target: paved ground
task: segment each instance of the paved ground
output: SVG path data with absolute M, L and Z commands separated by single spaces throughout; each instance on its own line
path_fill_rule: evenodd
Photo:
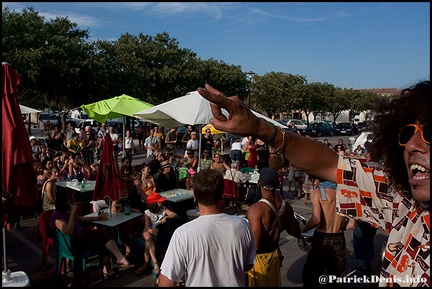
M 37 222 L 32 214 L 24 216 L 20 229 L 14 229 L 6 233 L 7 267 L 11 272 L 24 271 L 29 276 L 32 287 L 58 287 L 65 284 L 56 282 L 54 277 L 55 259 L 55 252 L 54 247 L 50 246 L 48 261 L 50 265 L 45 269 L 41 269 L 41 242 L 37 237 Z M 280 247 L 284 257 L 282 270 L 282 287 L 302 287 L 301 277 L 302 271 L 306 258 L 306 252 L 299 249 L 297 239 L 293 238 L 285 232 L 281 235 Z M 121 271 L 121 277 L 115 280 L 97 281 L 99 278 L 97 270 L 93 270 L 93 287 L 143 287 L 154 286 L 155 279 L 150 273 L 140 276 L 135 276 L 132 269 Z M 303 200 L 296 200 L 292 194 L 288 191 L 287 182 L 284 185 L 284 199 L 290 203 L 295 211 L 309 219 L 311 212 L 311 205 L 305 206 Z M 348 253 L 347 258 L 348 271 L 356 266 L 353 254 L 352 243 L 352 231 L 346 232 L 347 246 Z M 375 248 L 376 256 L 373 264 L 377 264 L 379 260 L 379 252 L 382 243 L 386 240 L 386 236 L 384 232 L 379 230 L 376 237 Z M 142 162 L 144 158 L 140 153 L 133 158 L 133 164 L 138 164 Z M 238 214 L 245 214 L 248 207 L 244 205 Z M 234 214 L 234 208 L 226 209 L 226 213 Z M 2 257 L 2 269 L 4 270 L 4 262 Z M 363 285 L 353 285 L 358 287 Z

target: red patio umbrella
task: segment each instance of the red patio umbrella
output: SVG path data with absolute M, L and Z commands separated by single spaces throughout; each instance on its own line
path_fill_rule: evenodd
M 7 63 L 2 62 L 3 91 L 2 98 L 2 184 L 12 195 L 3 208 L 6 210 L 6 220 L 3 219 L 3 224 L 8 223 L 13 226 L 23 209 L 33 209 L 37 204 L 40 197 L 38 191 L 36 180 L 36 174 L 34 169 L 31 148 L 27 132 L 22 118 L 17 95 L 17 87 L 21 82 L 20 78 L 12 67 Z
M 112 140 L 109 133 L 107 133 L 104 139 L 104 143 L 98 171 L 96 179 L 95 189 L 93 195 L 93 200 L 99 200 L 104 199 L 105 196 L 109 196 L 112 200 L 116 200 L 120 197 L 118 191 L 124 187 L 124 183 L 121 181 L 120 176 L 121 175 L 119 166 L 116 158 L 114 155 L 114 150 Z

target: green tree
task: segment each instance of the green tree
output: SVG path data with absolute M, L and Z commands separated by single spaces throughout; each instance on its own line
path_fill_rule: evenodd
M 304 94 L 304 86 L 306 82 L 306 77 L 280 72 L 271 72 L 261 76 L 255 75 L 251 93 L 254 106 L 259 110 L 264 111 L 270 119 L 278 112 L 289 111 L 296 108 Z
M 349 109 L 350 101 L 350 91 L 346 89 L 336 88 L 333 92 L 328 94 L 328 98 L 326 100 L 327 112 L 331 113 L 333 117 L 333 122 L 335 123 L 337 118 L 342 112 L 343 111 Z
M 77 23 L 71 23 L 67 17 L 63 18 L 58 17 L 47 22 L 33 8 L 23 9 L 21 13 L 11 12 L 7 7 L 2 10 L 2 42 L 3 46 L 2 55 L 3 59 L 11 64 L 23 80 L 19 91 L 21 102 L 25 104 L 30 104 L 34 107 L 43 108 L 48 106 L 56 110 L 62 110 L 66 107 L 78 106 L 87 97 L 83 93 L 83 84 L 90 76 L 87 69 L 90 53 L 93 47 L 84 40 L 88 38 L 88 30 L 77 29 Z

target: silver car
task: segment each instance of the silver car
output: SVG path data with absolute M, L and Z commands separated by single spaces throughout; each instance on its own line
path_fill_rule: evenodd
M 353 151 L 359 145 L 363 148 L 365 148 L 365 143 L 368 142 L 372 142 L 373 138 L 373 132 L 369 131 L 363 131 L 359 136 L 355 137 L 350 137 L 349 140 L 349 144 Z

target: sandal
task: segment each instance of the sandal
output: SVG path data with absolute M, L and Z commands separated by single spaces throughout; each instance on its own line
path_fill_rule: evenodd
M 118 279 L 121 275 L 117 272 L 113 270 L 113 272 L 111 274 L 105 273 L 104 274 L 105 279 Z
M 117 266 L 115 267 L 128 269 L 134 267 L 135 265 L 130 263 L 126 264 L 117 263 L 116 265 Z
M 149 264 L 148 262 L 144 262 L 144 264 L 136 270 L 134 271 L 134 275 L 138 276 L 143 274 L 147 269 Z

